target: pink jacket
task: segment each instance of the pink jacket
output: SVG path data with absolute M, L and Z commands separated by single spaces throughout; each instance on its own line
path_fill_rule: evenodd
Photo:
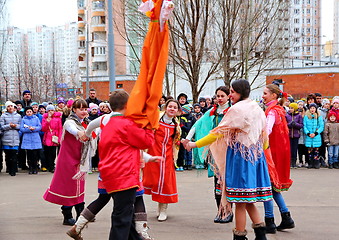
M 55 135 L 59 137 L 59 145 L 62 135 L 62 123 L 61 119 L 62 113 L 58 112 L 55 112 L 53 115 L 51 120 L 50 121 L 50 122 L 47 121 L 48 113 L 46 113 L 43 115 L 42 124 L 42 131 L 45 132 L 43 139 L 43 145 L 50 146 L 58 146 L 58 145 L 52 142 L 52 136 Z

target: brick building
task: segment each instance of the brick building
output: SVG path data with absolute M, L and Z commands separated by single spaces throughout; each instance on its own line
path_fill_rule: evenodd
M 282 82 L 281 87 L 284 92 L 291 94 L 294 98 L 299 99 L 306 96 L 309 93 L 313 93 L 317 92 L 322 94 L 325 97 L 331 98 L 339 95 L 339 66 L 326 66 L 322 67 L 312 67 L 284 69 L 270 69 L 266 75 L 266 83 L 269 84 L 276 80 Z
M 109 85 L 109 81 L 108 77 L 90 77 L 89 80 L 89 89 L 93 88 L 96 89 L 97 97 L 98 99 L 103 100 L 108 100 L 110 91 Z M 128 92 L 129 93 L 131 93 L 132 89 L 133 88 L 136 81 L 136 76 L 129 76 L 123 75 L 125 76 L 116 76 L 116 89 L 122 89 Z M 89 97 L 85 95 L 87 95 L 86 82 L 86 77 L 82 77 L 81 86 L 82 84 L 83 97 L 85 98 Z

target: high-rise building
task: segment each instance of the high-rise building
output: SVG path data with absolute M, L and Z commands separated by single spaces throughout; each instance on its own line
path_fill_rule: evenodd
M 291 0 L 290 25 L 291 43 L 290 50 L 290 57 L 295 59 L 299 59 L 320 60 L 321 58 L 321 0 Z
M 333 51 L 334 55 L 339 56 L 339 0 L 334 0 L 334 19 L 333 38 Z
M 108 29 L 108 20 L 107 1 L 103 0 L 94 0 L 90 1 L 82 0 L 78 0 L 78 31 L 79 67 L 81 80 L 83 84 L 84 95 L 86 95 L 86 84 L 89 80 L 89 88 L 96 88 L 98 94 L 106 100 L 109 92 L 108 84 L 109 80 Z M 128 9 L 127 7 L 123 8 L 119 5 L 119 1 L 114 1 L 114 17 L 114 45 L 116 84 L 116 88 L 122 88 L 126 90 L 130 89 L 134 83 L 135 77 L 138 73 L 139 69 L 139 63 L 136 59 L 135 55 L 141 55 L 142 42 L 138 36 L 132 36 L 126 37 L 129 31 L 128 27 L 126 27 L 125 21 L 128 21 L 129 17 L 126 17 Z M 134 51 L 130 49 L 133 44 Z M 127 45 L 127 39 L 131 40 Z
M 65 88 L 69 87 L 73 89 L 79 86 L 77 37 L 78 36 L 77 23 L 73 22 L 62 26 L 56 27 L 38 26 L 35 28 L 26 30 L 10 27 L 6 30 L 1 31 L 0 43 L 3 48 L 1 59 L 1 66 L 0 83 L 2 87 L 0 97 L 2 101 L 17 99 L 21 98 L 21 93 L 26 89 L 30 89 L 36 101 L 45 100 L 51 100 L 57 97 L 57 88 Z M 62 94 L 65 97 L 69 94 Z

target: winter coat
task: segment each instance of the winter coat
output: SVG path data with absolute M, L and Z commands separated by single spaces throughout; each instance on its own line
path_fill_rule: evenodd
M 322 117 L 317 114 L 312 114 L 308 111 L 307 111 L 303 121 L 304 125 L 304 133 L 306 134 L 305 141 L 305 146 L 308 147 L 320 147 L 322 144 L 321 136 L 320 133 L 322 133 L 324 129 L 324 122 L 322 118 Z M 309 135 L 313 133 L 317 135 L 313 138 L 312 139 Z
M 292 138 L 299 138 L 301 133 L 300 134 L 300 129 L 303 128 L 303 120 L 302 116 L 298 113 L 295 114 L 294 112 L 293 114 L 289 112 L 286 115 L 287 125 L 289 129 L 289 137 Z
M 318 111 L 320 115 L 326 123 L 327 120 L 327 116 L 329 111 L 329 109 L 321 107 L 320 108 L 319 106 Z
M 2 144 L 8 146 L 19 146 L 20 142 L 19 129 L 20 131 L 21 115 L 16 112 L 11 113 L 7 112 L 6 112 L 1 115 L 0 120 L 0 124 L 2 135 Z M 13 123 L 17 125 L 14 129 L 10 127 L 10 123 Z
M 63 131 L 62 124 L 62 118 L 61 120 L 62 113 L 60 112 L 55 112 L 52 116 L 52 117 L 49 123 L 47 120 L 48 116 L 48 112 L 43 115 L 42 126 L 42 131 L 45 132 L 43 139 L 43 145 L 48 146 L 58 146 L 58 144 L 53 143 L 52 140 L 52 136 L 56 135 L 57 137 L 58 135 L 59 145 L 62 135 L 62 129 Z
M 334 122 L 327 122 L 325 126 L 324 133 L 324 141 L 325 143 L 329 143 L 329 145 L 339 145 L 339 123 Z
M 24 116 L 21 122 L 20 129 L 20 130 L 23 134 L 22 142 L 21 145 L 21 149 L 26 149 L 31 150 L 36 149 L 40 149 L 42 148 L 41 139 L 39 133 L 41 129 L 41 124 L 39 118 L 35 115 L 31 115 L 33 116 Z M 29 127 L 33 127 L 34 129 L 35 130 L 30 130 Z

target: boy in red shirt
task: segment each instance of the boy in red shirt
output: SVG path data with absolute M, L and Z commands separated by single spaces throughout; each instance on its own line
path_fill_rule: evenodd
M 152 130 L 139 128 L 132 120 L 123 116 L 126 110 L 126 106 L 128 98 L 128 94 L 124 91 L 113 91 L 110 100 L 110 104 L 113 108 L 112 111 L 121 113 L 121 115 L 113 115 L 107 124 L 102 130 L 99 145 L 99 154 L 100 156 L 99 169 L 102 180 L 107 192 L 110 194 L 114 202 L 113 212 L 111 218 L 111 227 L 109 240 L 141 239 L 139 235 L 136 231 L 133 219 L 134 208 L 133 207 L 136 195 L 136 191 L 140 183 L 140 149 L 146 149 L 152 146 L 154 141 L 154 135 Z

